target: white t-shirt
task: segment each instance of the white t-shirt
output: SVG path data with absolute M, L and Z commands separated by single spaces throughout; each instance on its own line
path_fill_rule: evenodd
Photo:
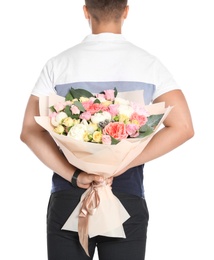
M 125 39 L 121 34 L 103 33 L 95 35 L 95 34 L 88 35 L 80 44 L 76 45 L 54 57 L 49 60 L 44 67 L 38 80 L 33 89 L 32 94 L 37 96 L 42 95 L 48 95 L 54 92 L 64 96 L 70 87 L 80 87 L 85 88 L 93 92 L 98 92 L 116 86 L 119 91 L 124 91 L 144 89 L 146 102 L 149 103 L 159 96 L 171 90 L 179 88 L 170 73 L 162 63 L 155 57 L 144 50 L 134 45 Z
M 44 95 L 48 95 L 52 93 L 57 93 L 58 95 L 65 96 L 71 87 L 76 88 L 83 88 L 93 93 L 98 93 L 104 90 L 117 88 L 118 92 L 125 92 L 139 90 L 143 90 L 143 96 L 145 104 L 151 103 L 154 99 L 163 94 L 174 89 L 179 89 L 171 74 L 161 63 L 158 59 L 144 50 L 134 45 L 125 39 L 121 34 L 103 33 L 96 35 L 88 35 L 80 44 L 76 45 L 54 57 L 49 60 L 44 67 L 31 93 L 37 96 Z M 144 197 L 143 176 L 143 165 L 142 165 L 128 170 L 128 171 L 120 176 L 115 178 L 112 187 L 113 191 L 129 193 L 137 196 Z M 66 181 L 56 174 L 53 174 L 53 181 L 52 192 L 71 188 L 70 183 Z

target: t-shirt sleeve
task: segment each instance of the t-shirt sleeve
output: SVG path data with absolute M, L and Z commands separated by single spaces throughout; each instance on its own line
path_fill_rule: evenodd
M 176 81 L 174 79 L 172 75 L 166 67 L 157 59 L 155 65 L 154 77 L 156 89 L 153 96 L 153 100 L 160 96 L 161 95 L 175 89 L 181 89 L 178 85 Z
M 49 60 L 45 65 L 42 70 L 39 77 L 38 78 L 33 89 L 32 90 L 31 94 L 37 96 L 47 96 L 51 94 L 52 93 L 56 93 L 55 89 L 54 88 L 54 80 L 53 65 L 52 60 Z

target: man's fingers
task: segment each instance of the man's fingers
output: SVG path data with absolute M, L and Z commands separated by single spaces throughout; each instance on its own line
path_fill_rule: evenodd
M 100 182 L 100 183 L 104 181 L 104 177 L 96 175 L 91 174 L 92 178 L 92 181 L 99 182 Z
M 94 174 L 89 174 L 82 172 L 78 177 L 77 182 L 79 187 L 82 188 L 86 189 L 90 187 L 91 183 L 102 184 L 100 183 L 106 182 L 104 183 L 110 186 L 112 185 L 113 181 L 113 177 L 111 177 L 106 179 L 102 176 L 101 176 Z

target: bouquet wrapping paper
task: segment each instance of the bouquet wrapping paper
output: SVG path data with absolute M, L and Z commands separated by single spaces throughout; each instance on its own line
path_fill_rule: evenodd
M 76 167 L 86 172 L 93 174 L 98 174 L 108 178 L 115 175 L 126 167 L 130 163 L 141 153 L 153 136 L 159 129 L 164 120 L 173 107 L 166 107 L 164 102 L 145 106 L 150 115 L 159 114 L 163 114 L 162 118 L 152 134 L 142 138 L 128 138 L 121 141 L 115 145 L 107 145 L 80 141 L 55 133 L 50 123 L 49 112 L 49 107 L 58 102 L 64 100 L 64 98 L 55 94 L 49 96 L 40 98 L 40 116 L 35 117 L 36 122 L 48 131 L 62 151 L 70 163 Z M 125 238 L 125 234 L 123 228 L 123 224 L 130 216 L 126 210 L 117 198 L 112 192 L 111 188 L 107 185 L 93 185 L 84 192 L 79 203 L 67 220 L 62 229 L 79 232 L 80 243 L 88 256 L 88 238 L 99 235 Z M 135 91 L 131 92 L 117 93 L 122 97 L 135 102 L 137 101 L 142 103 L 143 95 L 143 91 Z

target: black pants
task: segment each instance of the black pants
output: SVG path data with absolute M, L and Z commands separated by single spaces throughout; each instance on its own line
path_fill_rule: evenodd
M 88 257 L 82 248 L 79 242 L 78 233 L 76 232 L 61 230 L 61 228 L 73 210 L 77 205 L 84 190 L 82 189 L 71 189 L 73 190 L 56 192 L 51 195 L 48 207 L 47 218 L 47 236 L 48 256 L 48 260 L 88 260 L 93 258 L 95 247 L 97 247 L 98 255 L 100 260 L 144 260 L 147 234 L 147 228 L 149 216 L 146 201 L 139 197 L 132 195 L 118 193 L 114 193 L 118 198 L 131 216 L 123 225 L 125 230 L 126 238 L 117 238 L 98 236 L 89 239 L 89 253 L 91 257 Z

